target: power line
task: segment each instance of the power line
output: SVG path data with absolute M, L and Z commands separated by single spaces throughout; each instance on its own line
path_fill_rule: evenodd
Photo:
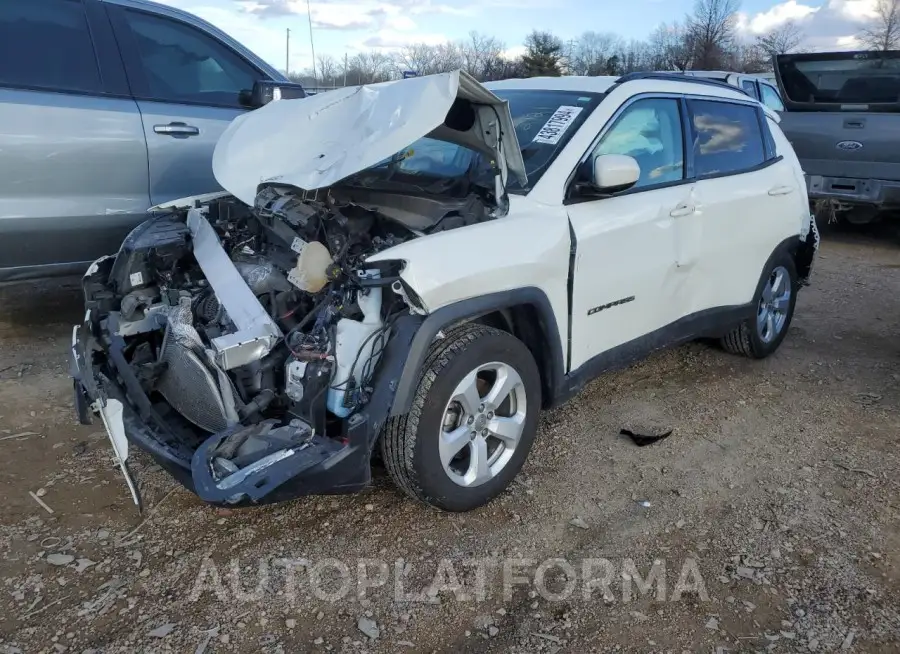
M 314 47 L 313 34 L 313 29 L 311 13 L 310 6 L 310 2 L 311 1 L 307 0 L 308 17 L 311 49 L 312 59 L 312 69 L 315 86 L 319 83 L 317 81 L 316 68 L 316 60 Z

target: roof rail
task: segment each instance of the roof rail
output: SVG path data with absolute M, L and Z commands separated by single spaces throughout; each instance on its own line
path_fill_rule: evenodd
M 657 80 L 674 81 L 711 86 L 718 88 L 726 88 L 751 97 L 744 89 L 734 86 L 723 81 L 707 78 L 688 75 L 678 72 L 633 72 L 619 77 L 614 84 L 614 86 L 637 80 Z

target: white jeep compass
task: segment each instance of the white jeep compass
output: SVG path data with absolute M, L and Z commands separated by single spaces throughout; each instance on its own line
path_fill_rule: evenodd
M 664 347 L 703 337 L 718 338 L 728 352 L 761 359 L 773 353 L 788 333 L 798 290 L 808 280 L 818 242 L 801 168 L 772 111 L 725 84 L 675 75 L 510 80 L 483 86 L 461 71 L 278 101 L 236 119 L 217 144 L 213 170 L 224 191 L 165 205 L 127 237 L 117 255 L 96 261 L 83 279 L 87 314 L 72 336 L 76 407 L 83 422 L 101 416 L 136 502 L 140 488 L 128 466 L 129 443 L 142 449 L 208 503 L 231 505 L 273 502 L 308 494 L 353 492 L 367 485 L 375 447 L 402 491 L 437 508 L 458 511 L 479 507 L 505 489 L 520 469 L 535 439 L 540 409 L 561 404 L 595 376 Z

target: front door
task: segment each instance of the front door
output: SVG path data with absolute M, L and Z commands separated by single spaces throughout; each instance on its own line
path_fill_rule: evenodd
M 693 185 L 685 180 L 683 137 L 680 100 L 674 98 L 654 97 L 638 99 L 621 110 L 582 165 L 579 172 L 591 170 L 594 157 L 606 154 L 625 154 L 635 158 L 641 169 L 640 179 L 635 186 L 627 191 L 606 198 L 574 197 L 569 198 L 568 212 L 576 243 L 572 300 L 571 371 L 600 354 L 615 359 L 653 347 L 666 340 L 665 328 L 681 317 L 681 301 L 687 276 L 678 273 L 676 227 L 678 221 L 690 218 L 696 210 L 692 197 Z
M 170 17 L 144 11 L 110 6 L 132 87 L 141 113 L 148 147 L 151 203 L 157 204 L 183 197 L 222 190 L 212 173 L 212 155 L 219 137 L 235 117 L 247 109 L 240 104 L 240 92 L 252 89 L 254 82 L 266 76 L 225 44 L 204 31 Z

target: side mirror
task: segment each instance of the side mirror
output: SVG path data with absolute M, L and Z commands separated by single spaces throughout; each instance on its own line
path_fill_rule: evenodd
M 253 89 L 241 91 L 240 96 L 240 104 L 253 108 L 259 108 L 270 102 L 282 99 L 290 99 L 305 98 L 307 95 L 302 85 L 298 83 L 269 80 L 259 80 L 254 83 Z
M 592 179 L 593 186 L 598 190 L 606 194 L 627 190 L 636 184 L 640 177 L 640 167 L 637 161 L 631 156 L 616 154 L 608 154 L 596 157 L 593 162 Z

